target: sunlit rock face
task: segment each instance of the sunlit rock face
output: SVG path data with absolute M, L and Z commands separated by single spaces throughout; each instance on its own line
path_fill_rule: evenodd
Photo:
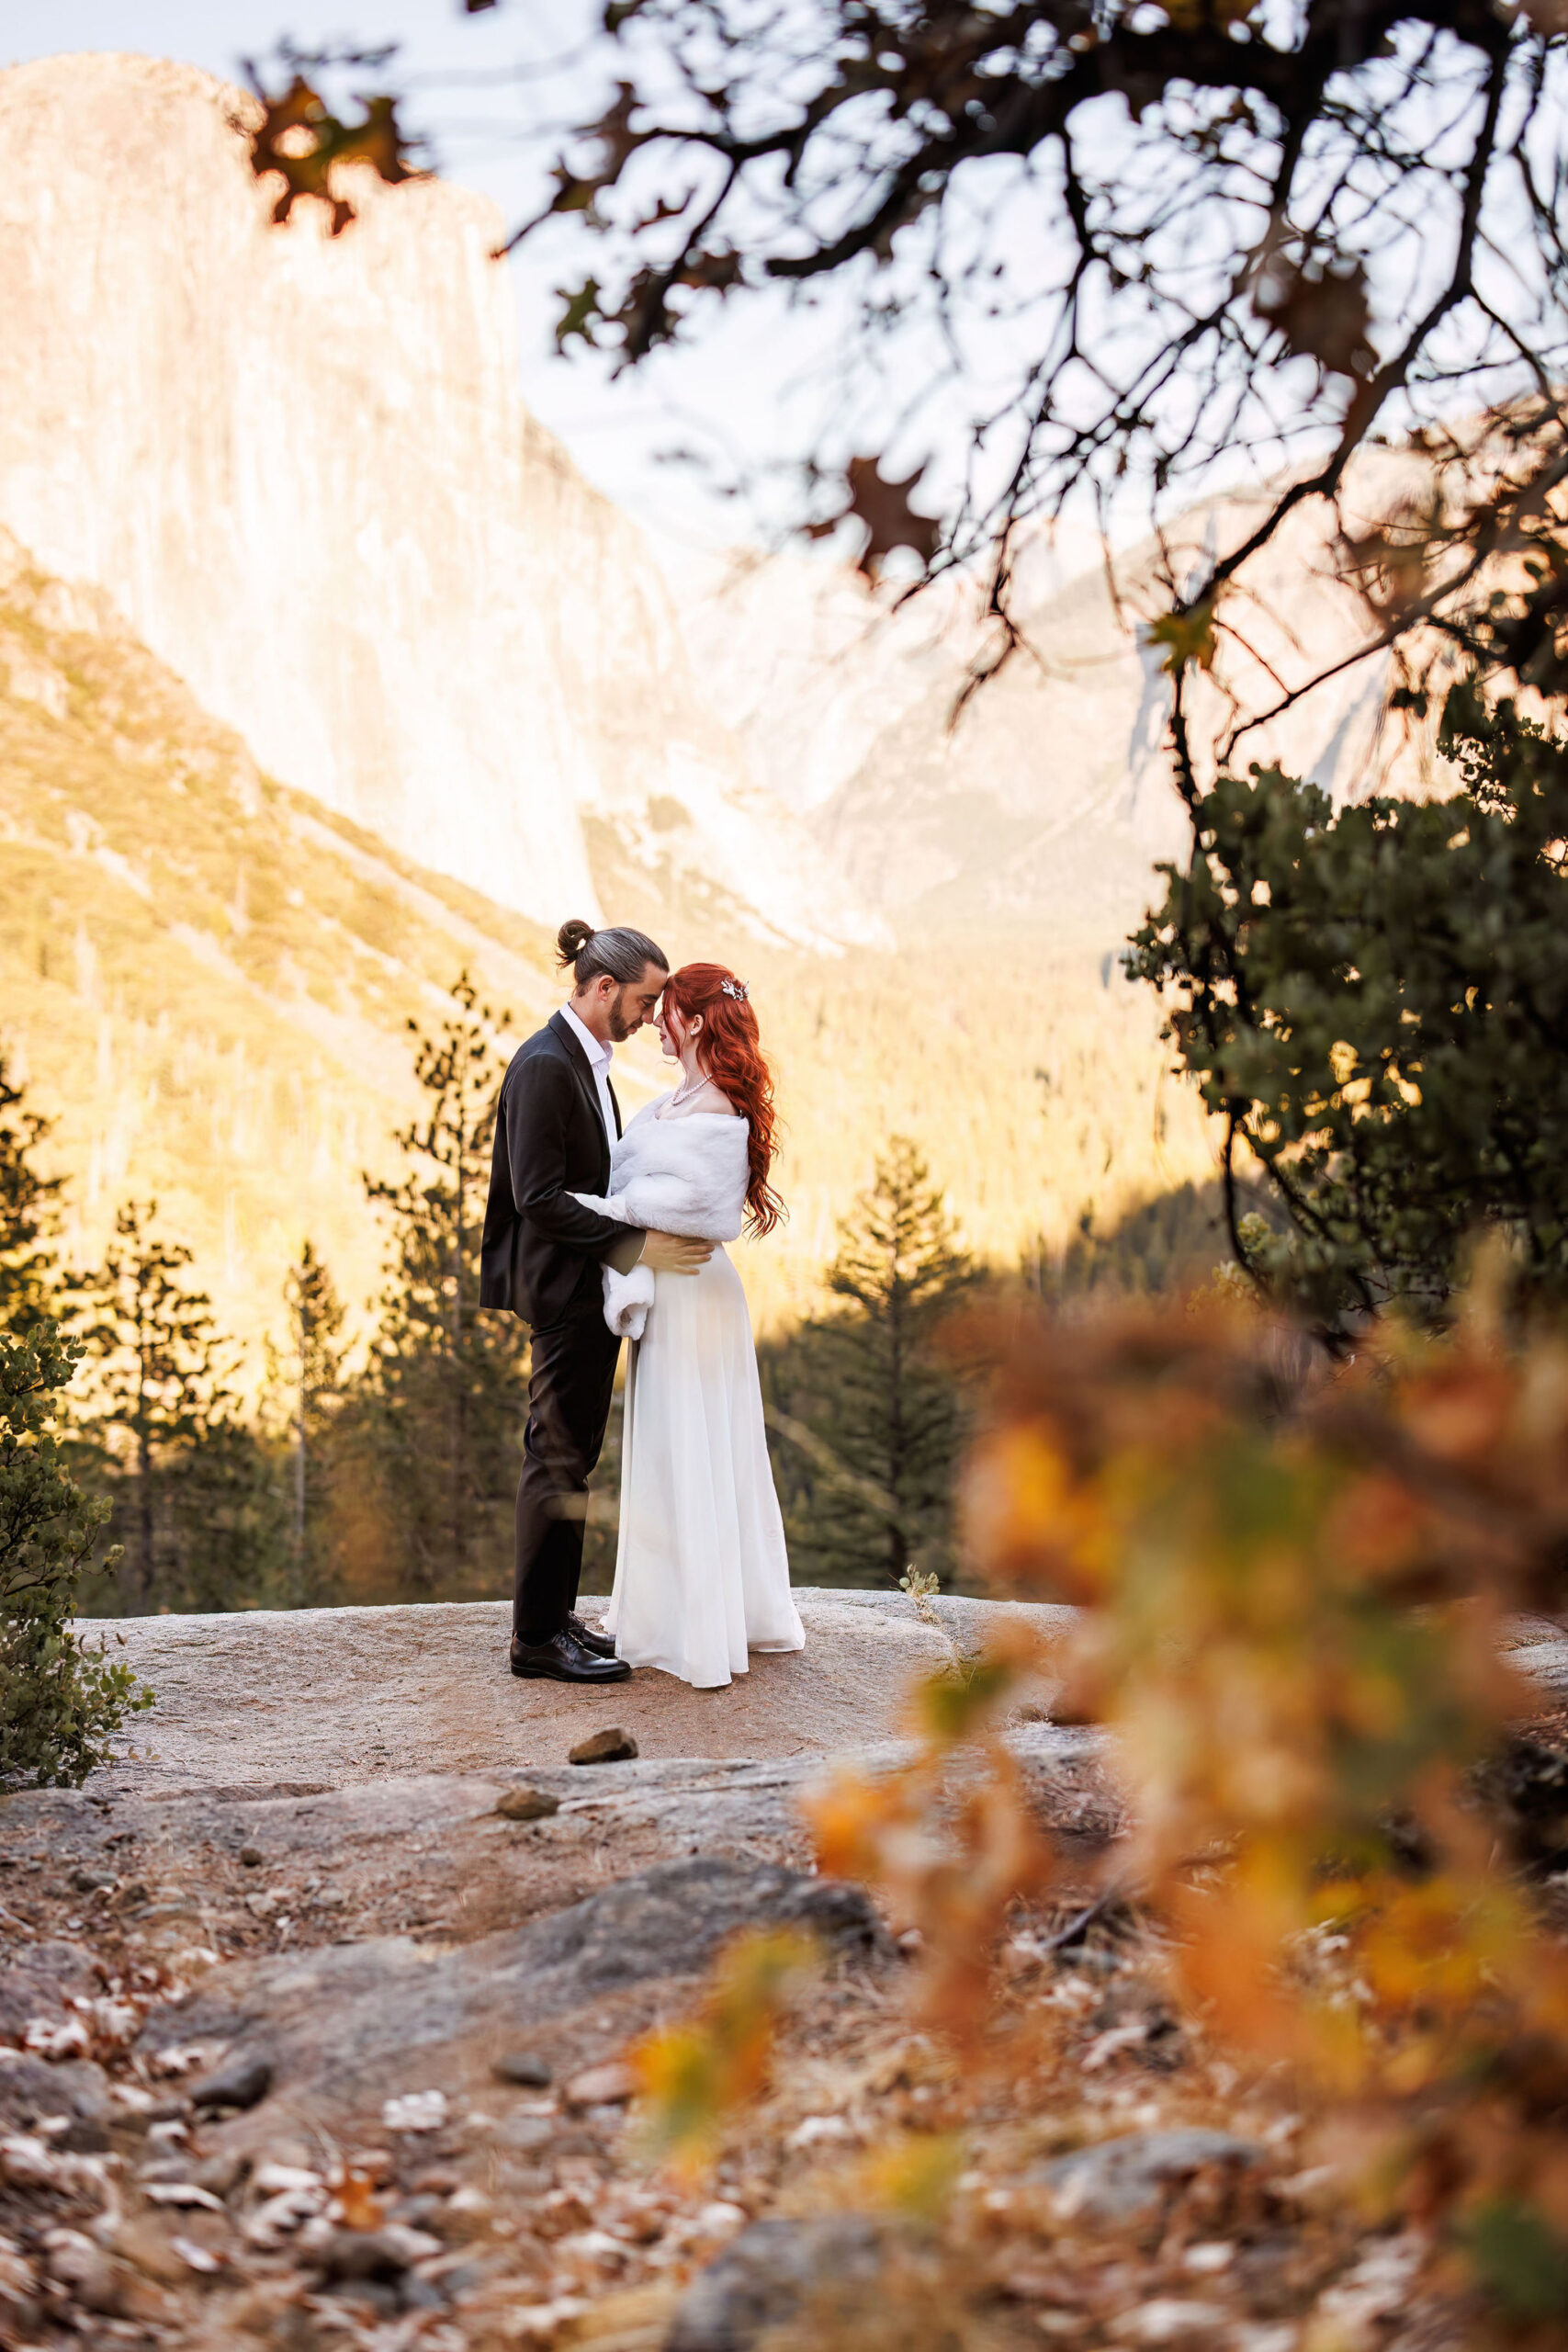
M 1113 613 L 1100 571 L 1061 561 L 1041 546 L 1020 570 L 1020 601 L 1030 641 L 978 692 L 964 699 L 973 667 L 992 652 L 976 584 L 945 578 L 907 602 L 821 561 L 799 556 L 747 557 L 687 568 L 677 577 L 682 615 L 699 672 L 726 646 L 732 718 L 755 774 L 798 811 L 825 859 L 907 944 L 926 948 L 956 937 L 975 959 L 1003 965 L 1026 937 L 1099 953 L 1116 946 L 1149 899 L 1155 859 L 1179 854 L 1185 829 L 1163 750 L 1169 700 L 1157 665 Z
M 735 743 L 699 701 L 663 582 L 635 527 L 589 488 L 519 401 L 513 287 L 491 255 L 502 223 L 486 200 L 445 184 L 351 184 L 360 218 L 334 241 L 318 205 L 276 229 L 234 119 L 248 102 L 196 70 L 140 58 L 93 55 L 50 59 L 0 75 L 0 518 L 47 570 L 98 584 L 211 713 L 239 729 L 262 765 L 417 858 L 549 923 L 596 906 L 581 825 L 584 811 L 613 820 L 634 853 L 646 839 L 664 869 L 683 860 L 770 929 L 801 937 L 858 927 L 794 820 L 750 790 Z
M 1169 752 L 1170 685 L 1163 650 L 1139 627 L 1165 605 L 1152 545 L 1118 551 L 1114 596 L 1100 546 L 1082 533 L 1023 534 L 1013 554 L 1011 607 L 1021 633 L 1017 650 L 977 693 L 965 690 L 998 652 L 976 582 L 943 578 L 915 597 L 869 590 L 856 575 L 816 558 L 747 553 L 685 563 L 674 578 L 698 673 L 723 666 L 729 715 L 757 778 L 798 812 L 832 869 L 911 946 L 958 936 L 976 958 L 1004 959 L 1025 935 L 1096 950 L 1113 949 L 1159 891 L 1154 864 L 1190 854 L 1190 834 Z M 1431 724 L 1410 729 L 1387 710 L 1388 658 L 1348 659 L 1370 639 L 1369 617 L 1337 559 L 1322 503 L 1292 514 L 1275 543 L 1250 560 L 1228 605 L 1213 678 L 1198 677 L 1188 700 L 1199 778 L 1271 761 L 1347 801 L 1377 790 L 1452 790 L 1455 780 L 1435 752 Z M 1267 509 L 1257 493 L 1210 499 L 1171 524 L 1166 544 L 1178 577 L 1249 537 Z M 1413 462 L 1374 450 L 1356 462 L 1341 492 L 1348 523 L 1364 528 L 1423 487 Z M 1236 721 L 1289 701 L 1269 721 L 1225 741 Z M 1296 701 L 1287 690 L 1325 680 Z

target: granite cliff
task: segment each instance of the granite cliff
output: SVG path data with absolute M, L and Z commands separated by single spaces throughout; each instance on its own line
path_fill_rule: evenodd
M 758 780 L 802 820 L 822 856 L 906 944 L 931 949 L 1007 939 L 1031 954 L 1037 940 L 1098 953 L 1118 944 L 1150 900 L 1153 863 L 1186 853 L 1188 836 L 1165 738 L 1170 696 L 1160 648 L 1143 643 L 1137 623 L 1162 609 L 1150 544 L 1117 551 L 1114 596 L 1099 542 L 1066 532 L 1053 545 L 1026 534 L 1014 558 L 1012 608 L 1023 642 L 995 678 L 963 702 L 972 667 L 994 648 L 974 586 L 947 579 L 907 601 L 807 557 L 745 552 L 688 563 L 676 577 L 683 625 L 699 670 L 723 660 L 728 714 Z M 1241 633 L 1222 639 L 1213 687 L 1196 692 L 1194 740 L 1201 745 L 1240 707 L 1256 713 L 1318 673 L 1332 671 L 1365 636 L 1366 621 L 1316 508 L 1294 516 L 1278 543 L 1250 562 L 1228 612 Z M 1423 792 L 1444 781 L 1427 728 L 1414 735 L 1388 720 L 1386 654 L 1335 673 L 1280 718 L 1241 740 L 1236 763 L 1275 762 L 1348 800 L 1383 788 Z M 1179 573 L 1203 549 L 1238 544 L 1264 511 L 1258 495 L 1213 497 L 1172 526 L 1168 541 Z M 1424 486 L 1409 460 L 1383 451 L 1364 454 L 1346 485 L 1348 509 L 1367 519 Z
M 664 582 L 636 527 L 583 481 L 560 447 L 522 407 L 512 283 L 491 258 L 502 221 L 486 200 L 440 181 L 355 187 L 359 219 L 335 241 L 314 206 L 280 231 L 249 167 L 241 123 L 250 101 L 194 69 L 142 58 L 88 54 L 27 63 L 0 78 L 0 519 L 47 571 L 102 588 L 140 638 L 272 774 L 416 859 L 548 924 L 596 904 L 583 817 L 610 825 L 629 859 L 676 879 L 688 870 L 759 930 L 804 941 L 867 932 L 791 815 L 750 785 L 742 757 L 699 696 Z

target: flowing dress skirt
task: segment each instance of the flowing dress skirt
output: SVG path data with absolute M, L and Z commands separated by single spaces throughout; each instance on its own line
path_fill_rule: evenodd
M 784 1530 L 767 1450 L 761 1390 L 748 1306 L 739 1276 L 721 1247 L 694 1277 L 658 1273 L 644 1337 L 630 1351 L 625 1403 L 619 1535 L 614 1590 L 603 1624 L 621 1657 L 635 1666 L 654 1666 L 698 1687 L 719 1687 L 748 1669 L 748 1649 L 779 1652 L 802 1649 L 805 1633 L 791 1595 Z

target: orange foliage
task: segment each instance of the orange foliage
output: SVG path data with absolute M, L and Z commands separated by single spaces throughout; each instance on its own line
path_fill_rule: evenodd
M 1363 2181 L 1408 2211 L 1441 2215 L 1503 2300 L 1527 2239 L 1550 2274 L 1568 2240 L 1568 1967 L 1480 1815 L 1469 1775 L 1529 1702 L 1500 1657 L 1506 1611 L 1562 1605 L 1568 1559 L 1568 1351 L 1554 1339 L 1510 1348 L 1481 1312 L 1442 1343 L 1391 1333 L 1335 1375 L 1307 1366 L 1295 1337 L 1233 1306 L 1143 1309 L 1025 1333 L 998 1378 L 993 1412 L 967 1468 L 963 1500 L 970 1555 L 982 1572 L 1024 1596 L 1084 1604 L 1088 1622 L 1068 1667 L 1068 1702 L 1100 1715 L 1113 1738 L 1137 1827 L 1118 1864 L 1174 1931 L 1172 1971 L 1188 2001 L 1228 2045 L 1290 2069 Z M 823 1867 L 872 1881 L 924 1939 L 926 2016 L 972 2045 L 998 2044 L 992 1963 L 1009 1911 L 1051 1884 L 1053 1858 L 1031 1818 L 1001 1729 L 1009 1697 L 1048 1654 L 1021 1634 L 975 1669 L 927 1687 L 916 1760 L 886 1780 L 834 1782 L 813 1813 Z

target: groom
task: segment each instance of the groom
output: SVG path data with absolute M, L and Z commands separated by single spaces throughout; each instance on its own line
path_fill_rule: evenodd
M 561 968 L 572 968 L 571 1001 L 520 1047 L 508 1067 L 500 1095 L 481 1254 L 479 1305 L 517 1312 L 531 1324 L 530 1414 L 515 1517 L 515 1586 L 510 1669 L 514 1675 L 594 1685 L 626 1679 L 631 1669 L 575 1612 L 585 1528 L 588 1478 L 597 1462 L 606 1430 L 620 1343 L 604 1320 L 601 1262 L 625 1272 L 640 1261 L 656 1272 L 694 1274 L 711 1254 L 711 1244 L 630 1227 L 581 1206 L 573 1193 L 608 1193 L 613 1145 L 622 1128 L 608 1073 L 614 1049 L 653 1016 L 668 974 L 667 960 L 651 938 L 626 927 L 597 931 L 578 920 L 563 924 L 557 939 Z

